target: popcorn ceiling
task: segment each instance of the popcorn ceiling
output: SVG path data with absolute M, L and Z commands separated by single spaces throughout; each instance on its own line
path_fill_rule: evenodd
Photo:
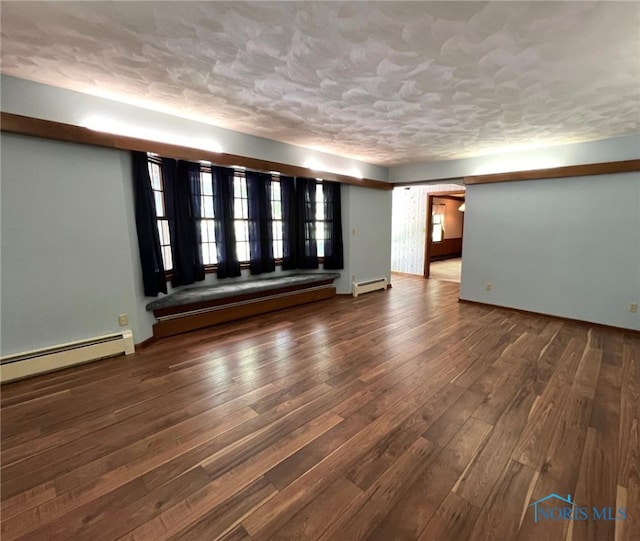
M 640 2 L 230 2 L 2 2 L 2 73 L 91 94 L 142 99 L 149 107 L 255 135 L 386 165 L 473 156 L 514 144 L 592 140 L 640 132 Z

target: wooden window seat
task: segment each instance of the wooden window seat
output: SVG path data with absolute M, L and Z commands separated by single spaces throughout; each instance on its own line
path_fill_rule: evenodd
M 213 285 L 188 287 L 162 297 L 147 304 L 146 309 L 153 312 L 157 320 L 153 327 L 153 333 L 156 338 L 169 336 L 221 323 L 333 297 L 337 291 L 332 282 L 341 274 L 316 272 L 283 274 L 228 281 Z

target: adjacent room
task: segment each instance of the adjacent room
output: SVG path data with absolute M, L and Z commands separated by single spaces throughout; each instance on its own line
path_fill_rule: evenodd
M 405 541 L 638 540 L 640 530 L 640 6 L 638 2 L 277 2 L 2 2 L 1 36 L 0 531 L 1 540 Z

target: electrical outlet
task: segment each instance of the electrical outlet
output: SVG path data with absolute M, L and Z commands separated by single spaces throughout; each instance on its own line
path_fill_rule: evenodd
M 119 326 L 127 326 L 128 324 L 128 315 L 126 314 L 121 314 L 118 316 L 118 320 Z
M 485 290 L 487 291 L 491 291 L 492 289 L 492 283 L 486 283 L 485 286 Z
M 629 308 L 629 312 L 633 313 L 637 313 L 638 309 L 638 304 L 636 303 L 630 303 Z

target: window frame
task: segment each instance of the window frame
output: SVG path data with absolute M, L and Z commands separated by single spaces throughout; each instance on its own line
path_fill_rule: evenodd
M 161 158 L 155 155 L 148 155 L 147 164 L 150 178 L 151 186 L 154 196 L 154 208 L 162 256 L 163 265 L 165 270 L 165 275 L 173 277 L 173 257 L 171 240 L 170 236 L 169 219 L 166 213 L 167 204 L 166 201 L 166 192 L 162 170 L 162 165 Z M 158 213 L 158 196 L 162 203 L 162 213 Z M 153 180 L 158 179 L 157 185 Z
M 212 269 L 211 272 L 217 270 L 217 240 L 215 236 L 215 211 L 213 189 L 213 183 L 211 165 L 204 163 L 200 163 L 200 191 L 199 195 L 201 200 L 201 216 L 199 219 L 199 223 L 201 238 L 201 251 L 205 273 L 208 269 Z M 205 258 L 205 253 L 202 247 L 207 244 L 207 255 L 210 256 L 211 245 L 214 251 L 216 263 L 204 262 L 211 261 L 209 257 Z M 209 190 L 205 190 L 205 183 L 208 181 Z M 213 236 L 213 241 L 209 240 L 211 232 Z M 207 200 L 210 200 L 210 208 L 207 204 Z M 203 223 L 207 224 L 207 228 L 203 228 Z M 206 235 L 206 242 L 204 239 Z
M 280 173 L 270 170 L 272 188 L 269 195 L 272 213 L 272 225 L 273 243 L 275 266 L 282 267 L 283 258 L 284 224 L 282 194 L 280 188 L 280 206 L 279 218 L 275 219 L 275 206 L 276 200 L 273 199 L 273 184 L 280 186 Z M 248 196 L 245 173 L 245 168 L 233 167 L 234 173 L 234 223 L 240 220 L 244 222 L 247 234 L 246 246 L 249 251 L 248 233 L 249 229 L 248 206 Z M 317 244 L 319 248 L 318 258 L 319 264 L 324 264 L 324 236 L 325 232 L 323 179 L 316 179 L 316 206 L 315 217 Z M 153 191 L 162 194 L 163 211 L 167 208 L 162 169 L 162 157 L 154 153 L 147 153 L 147 158 Z M 210 198 L 213 204 L 212 163 L 200 162 L 200 189 L 201 207 L 205 213 L 205 198 Z M 158 228 L 163 256 L 163 262 L 166 266 L 164 251 L 168 249 L 171 259 L 171 268 L 165 268 L 165 279 L 170 280 L 173 276 L 173 267 L 171 241 L 169 234 L 169 219 L 166 214 L 158 215 L 156 201 L 154 198 L 154 205 L 156 212 L 156 222 L 160 228 L 160 221 L 166 223 L 166 235 L 169 239 L 169 244 L 162 244 L 163 232 Z M 207 228 L 207 241 L 204 240 L 202 225 L 204 221 L 213 223 L 215 219 L 214 207 L 212 203 L 211 216 L 202 216 L 200 220 L 201 246 L 203 261 L 210 261 L 205 255 L 202 246 L 206 244 L 215 248 L 217 260 L 217 243 L 215 239 L 215 228 L 213 241 L 209 240 L 209 232 Z M 244 197 L 236 197 L 236 178 L 241 178 L 244 183 Z M 217 273 L 218 268 L 217 263 L 203 263 L 205 274 Z M 158 190 L 154 186 L 153 174 L 151 170 L 152 164 L 158 171 L 160 183 L 162 189 Z M 236 201 L 244 201 L 244 207 L 241 213 L 242 217 L 237 218 L 236 207 Z M 250 269 L 250 259 L 239 262 L 241 270 Z M 201 177 L 208 174 L 211 188 L 205 194 L 204 185 L 207 179 Z M 276 222 L 280 224 L 278 239 L 274 226 Z M 319 221 L 317 218 L 319 211 L 323 218 Z M 275 244 L 279 241 L 280 248 L 278 251 Z M 317 234 L 321 227 L 321 236 Z
M 433 206 L 431 220 L 431 243 L 440 243 L 444 241 L 446 206 L 447 205 L 434 203 Z M 435 226 L 439 226 L 440 236 L 440 240 L 435 240 L 434 236 L 436 231 Z M 443 207 L 442 213 L 436 211 L 436 207 Z M 440 219 L 436 223 L 436 218 Z

